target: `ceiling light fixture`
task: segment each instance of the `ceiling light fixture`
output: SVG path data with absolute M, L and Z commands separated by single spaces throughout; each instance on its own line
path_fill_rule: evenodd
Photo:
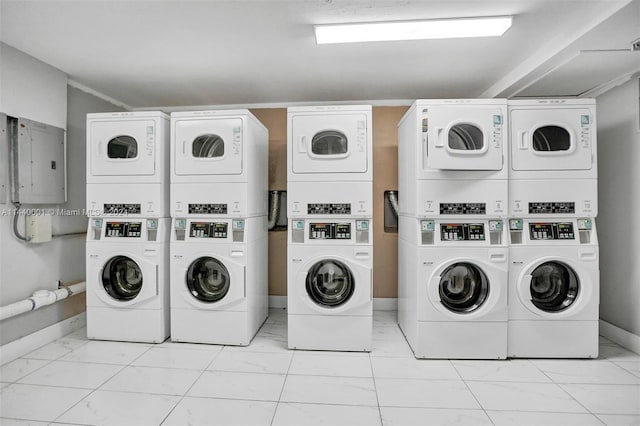
M 456 38 L 502 36 L 512 24 L 512 16 L 501 16 L 497 17 L 467 18 L 432 20 L 385 22 L 314 25 L 317 44 L 325 44 L 382 41 Z

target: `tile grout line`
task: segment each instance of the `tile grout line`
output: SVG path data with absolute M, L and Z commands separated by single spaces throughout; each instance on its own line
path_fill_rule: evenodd
M 169 417 L 183 400 L 187 397 L 187 395 L 204 374 L 205 372 L 209 371 L 208 369 L 215 361 L 220 355 L 226 346 L 227 345 L 223 345 L 217 352 L 213 358 L 201 372 L 191 385 L 184 393 L 176 403 L 166 415 L 158 425 L 162 425 Z
M 298 352 L 295 350 L 288 349 L 293 352 L 290 360 L 289 365 L 285 374 L 285 378 L 277 401 L 276 400 L 276 404 L 271 421 L 270 422 L 270 426 L 272 426 L 274 421 L 275 421 L 275 417 L 282 398 L 288 377 L 289 377 L 289 373 L 295 357 Z
M 495 423 L 491 417 L 488 413 L 486 409 L 472 390 L 467 382 L 459 371 L 456 367 L 455 363 L 450 359 L 448 360 L 454 370 L 458 375 L 465 386 L 479 406 L 480 408 L 492 425 L 495 425 Z
M 380 424 L 381 426 L 384 424 L 382 414 L 378 393 L 376 379 L 374 370 L 373 365 L 373 357 L 372 359 L 370 352 L 369 354 L 369 363 L 371 371 L 374 388 L 374 392 L 375 392 L 378 411 L 379 418 L 380 420 Z
M 593 416 L 600 422 L 602 422 L 597 416 L 588 409 L 561 386 L 561 384 L 555 382 L 552 377 L 549 376 L 546 372 L 536 365 L 529 358 L 529 363 L 534 367 L 539 370 L 542 374 L 550 380 L 552 384 L 553 384 L 559 388 L 574 401 L 580 406 L 586 410 L 586 412 Z
M 122 367 L 110 377 L 93 389 L 86 395 L 62 413 L 55 418 L 52 422 L 54 423 L 63 416 L 87 398 L 94 394 L 99 388 L 112 379 L 118 374 L 126 368 L 130 366 L 135 360 L 139 358 L 150 350 L 154 346 L 147 346 L 147 349 L 141 353 L 127 364 L 110 364 L 113 365 L 118 365 Z M 91 341 L 87 338 L 87 344 Z M 80 348 L 86 346 L 86 344 L 79 347 Z

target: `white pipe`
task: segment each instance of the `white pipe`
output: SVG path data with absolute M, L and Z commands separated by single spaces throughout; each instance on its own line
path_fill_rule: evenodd
M 7 319 L 20 314 L 38 309 L 43 306 L 49 305 L 75 294 L 85 292 L 86 290 L 86 282 L 82 282 L 67 286 L 63 286 L 55 291 L 45 290 L 39 290 L 34 292 L 32 296 L 24 300 L 0 307 L 0 321 Z

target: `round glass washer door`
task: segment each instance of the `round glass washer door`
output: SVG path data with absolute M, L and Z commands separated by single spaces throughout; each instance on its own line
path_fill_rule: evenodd
M 447 267 L 441 275 L 438 288 L 441 303 L 449 310 L 456 313 L 469 313 L 474 311 L 481 307 L 486 301 L 488 297 L 490 288 L 489 280 L 483 270 L 476 265 L 468 262 L 457 262 Z
M 102 283 L 105 290 L 112 298 L 122 301 L 128 301 L 133 299 L 139 294 L 142 289 L 143 283 L 143 275 L 140 266 L 133 260 L 126 256 L 120 255 L 112 258 L 107 262 L 102 272 Z
M 531 301 L 536 308 L 546 312 L 560 312 L 570 307 L 577 299 L 580 289 L 579 279 L 575 271 L 565 263 L 557 261 L 549 261 L 543 263 L 535 268 L 531 274 L 530 289 Z
M 331 259 L 327 259 L 316 262 L 309 270 L 306 279 L 306 289 L 309 296 L 315 303 L 321 306 L 333 308 L 338 307 L 346 303 L 353 295 L 355 288 L 355 279 L 349 267 L 339 260 Z
M 231 279 L 229 271 L 221 261 L 212 257 L 200 257 L 191 263 L 187 271 L 186 278 L 186 283 L 190 293 L 197 299 L 203 302 L 212 303 L 219 301 L 224 298 L 230 289 Z

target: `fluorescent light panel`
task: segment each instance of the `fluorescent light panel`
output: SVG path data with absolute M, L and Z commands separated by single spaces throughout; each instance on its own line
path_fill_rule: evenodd
M 382 41 L 455 38 L 501 36 L 512 24 L 512 16 L 503 16 L 499 17 L 471 18 L 394 22 L 384 22 L 345 24 L 315 25 L 315 32 L 317 44 L 325 44 Z

